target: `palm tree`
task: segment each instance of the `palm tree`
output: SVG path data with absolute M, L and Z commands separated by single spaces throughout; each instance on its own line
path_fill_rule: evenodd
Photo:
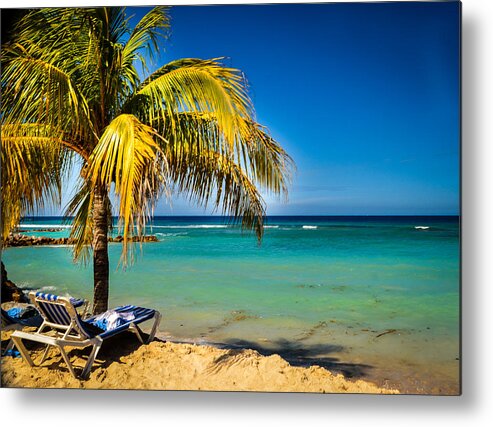
M 255 230 L 258 240 L 262 237 L 265 206 L 260 191 L 285 197 L 293 162 L 283 149 L 256 120 L 244 77 L 239 70 L 223 66 L 220 59 L 184 59 L 173 61 L 151 72 L 148 63 L 156 58 L 161 41 L 166 40 L 169 30 L 168 8 L 154 7 L 132 30 L 125 8 L 102 8 L 49 8 L 31 11 L 19 21 L 13 39 L 2 48 L 2 230 L 4 238 L 19 221 L 23 213 L 46 202 L 60 203 L 60 188 L 66 174 L 73 166 L 80 166 L 80 180 L 75 196 L 68 205 L 66 215 L 73 216 L 71 237 L 75 238 L 74 259 L 88 260 L 92 250 L 94 282 L 94 313 L 107 310 L 109 286 L 108 234 L 112 225 L 112 210 L 118 215 L 118 226 L 123 235 L 121 263 L 125 267 L 133 258 L 133 241 L 142 237 L 159 196 L 180 193 L 195 203 L 213 208 L 241 223 L 243 229 Z

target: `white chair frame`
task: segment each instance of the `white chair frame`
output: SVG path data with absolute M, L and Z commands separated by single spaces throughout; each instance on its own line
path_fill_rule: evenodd
M 7 326 L 2 325 L 2 331 L 8 331 L 13 329 L 17 331 L 18 330 L 22 330 L 24 326 L 18 323 L 12 323 L 14 324 L 5 325 Z M 9 339 L 9 341 L 5 349 L 2 353 L 2 356 L 6 354 L 7 352 L 13 348 L 14 343 L 12 339 Z
M 40 307 L 34 292 L 30 294 L 31 299 L 42 315 L 44 320 L 42 324 L 36 332 L 32 333 L 16 330 L 11 336 L 11 341 L 18 349 L 22 357 L 31 367 L 36 366 L 28 351 L 21 340 L 27 340 L 37 342 L 46 345 L 42 358 L 38 366 L 44 362 L 47 356 L 50 346 L 58 348 L 71 374 L 77 378 L 74 368 L 65 350 L 65 347 L 85 348 L 92 345 L 92 350 L 80 376 L 82 379 L 86 379 L 95 360 L 105 338 L 99 336 L 89 337 L 80 324 L 78 314 L 69 299 L 64 297 L 60 297 L 55 301 L 49 301 L 48 304 L 58 304 L 63 305 L 69 314 L 72 322 L 68 325 L 63 325 L 50 322 L 45 316 L 43 311 Z M 154 316 L 148 320 L 154 319 L 154 323 L 146 343 L 150 343 L 154 338 L 161 320 L 161 314 L 156 310 Z M 128 330 L 136 334 L 139 341 L 143 344 L 142 331 L 137 324 L 130 322 L 128 327 L 120 332 Z M 46 328 L 50 328 L 49 335 L 42 332 Z M 40 301 L 47 303 L 45 299 Z

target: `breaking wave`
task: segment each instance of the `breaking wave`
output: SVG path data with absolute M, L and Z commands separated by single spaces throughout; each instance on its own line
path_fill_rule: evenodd
M 68 229 L 73 227 L 70 225 L 47 224 L 21 224 L 17 226 L 19 227 L 17 228 L 32 229 L 47 229 L 45 228 L 54 229 L 59 229 L 57 228 L 64 229 Z
M 224 228 L 228 228 L 228 225 L 219 225 L 204 224 L 200 225 L 156 225 L 150 226 L 150 228 L 169 229 L 209 229 Z

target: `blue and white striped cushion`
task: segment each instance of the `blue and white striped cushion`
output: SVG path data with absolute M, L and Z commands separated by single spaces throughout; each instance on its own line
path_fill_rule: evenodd
M 80 307 L 81 306 L 85 303 L 85 301 L 84 299 L 80 299 L 71 297 L 70 300 L 71 304 L 76 308 Z
M 45 293 L 42 292 L 38 292 L 34 295 L 38 298 L 43 299 L 47 301 L 56 301 L 58 298 L 58 296 L 53 294 Z
M 37 292 L 35 296 L 39 299 L 46 300 L 49 303 L 45 303 L 39 300 L 39 302 L 46 316 L 50 322 L 59 324 L 64 325 L 69 325 L 71 321 L 70 315 L 69 314 L 63 305 L 54 304 L 50 304 L 49 302 L 56 302 L 60 298 L 56 295 L 42 292 Z M 74 298 L 70 298 L 71 304 L 76 308 L 82 306 L 86 300 Z
M 126 321 L 121 325 L 114 329 L 107 331 L 103 331 L 95 324 L 94 319 L 98 316 L 94 316 L 84 321 L 78 317 L 78 322 L 87 336 L 92 337 L 98 335 L 103 338 L 116 334 L 126 329 L 128 329 L 131 323 L 136 324 L 143 322 L 152 318 L 155 314 L 155 310 L 131 305 L 126 305 L 115 308 L 115 311 L 119 312 L 134 313 L 134 319 Z M 56 295 L 39 292 L 35 296 L 39 299 L 47 301 L 38 301 L 39 305 L 50 322 L 68 326 L 71 322 L 70 316 L 63 305 L 52 304 L 59 299 Z M 83 304 L 85 300 L 79 300 L 71 298 L 70 303 Z
M 40 292 L 36 292 L 36 297 L 43 299 L 47 301 L 57 301 L 58 297 L 57 295 L 46 293 Z M 85 301 L 86 300 L 77 298 L 71 297 L 70 296 L 70 301 L 73 306 L 77 308 L 78 307 L 82 306 L 85 302 Z
M 59 304 L 53 304 L 50 302 L 55 302 L 58 300 L 58 296 L 52 294 L 48 294 L 40 292 L 36 292 L 36 297 L 40 300 L 45 300 L 46 302 L 42 301 L 38 301 L 40 307 L 49 322 L 62 325 L 68 326 L 71 322 L 71 318 L 69 314 L 64 306 Z
M 131 305 L 116 307 L 114 310 L 118 312 L 130 312 L 134 314 L 135 318 L 131 320 L 126 321 L 121 325 L 115 328 L 108 331 L 105 331 L 99 335 L 102 338 L 108 337 L 128 329 L 131 323 L 136 324 L 143 322 L 152 318 L 155 314 L 155 310 Z M 95 326 L 94 319 L 98 316 L 93 316 L 84 322 Z

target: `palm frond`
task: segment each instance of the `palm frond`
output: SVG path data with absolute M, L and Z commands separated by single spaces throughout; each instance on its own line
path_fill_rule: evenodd
M 123 50 L 123 56 L 126 63 L 132 63 L 138 59 L 140 59 L 145 72 L 147 70 L 146 61 L 144 53 L 153 61 L 159 49 L 158 41 L 166 39 L 170 28 L 168 10 L 169 8 L 165 6 L 157 6 L 145 15 L 134 28 Z
M 260 243 L 263 235 L 263 225 L 265 213 L 265 203 L 255 184 L 249 177 L 247 172 L 229 158 L 220 153 L 204 150 L 196 152 L 193 148 L 186 153 L 182 152 L 182 156 L 186 157 L 186 161 L 181 161 L 182 167 L 175 167 L 175 160 L 172 153 L 168 150 L 170 169 L 170 174 L 175 190 L 184 195 L 192 202 L 202 205 L 212 204 L 214 211 L 220 211 L 222 215 L 232 216 L 232 222 L 241 221 L 242 228 L 248 230 L 253 229 Z
M 287 202 L 288 188 L 291 183 L 293 175 L 297 169 L 293 160 L 277 141 L 272 138 L 266 127 L 250 120 L 242 120 L 242 124 L 241 129 L 237 136 L 236 142 L 239 152 L 241 149 L 243 162 L 250 173 L 253 181 L 268 193 L 280 196 Z
M 3 107 L 2 124 L 27 123 L 44 123 L 61 129 L 74 138 L 93 140 L 94 132 L 90 116 L 88 104 L 69 73 L 46 60 L 30 56 L 23 46 L 16 44 L 8 50 L 9 55 L 2 68 L 2 103 Z
M 160 119 L 156 121 L 155 126 L 166 142 L 163 150 L 175 161 L 170 166 L 180 168 L 187 163 L 186 153 L 191 150 L 199 153 L 203 151 L 212 151 L 222 153 L 243 168 L 250 178 L 254 182 L 264 191 L 271 194 L 287 197 L 288 187 L 291 181 L 295 168 L 293 160 L 280 145 L 269 134 L 267 129 L 249 119 L 238 118 L 238 125 L 235 137 L 235 143 L 241 156 L 235 156 L 223 148 L 225 143 L 220 131 L 214 114 L 208 113 L 197 113 L 181 112 L 174 115 L 173 122 L 177 125 L 169 126 L 170 120 L 167 113 L 165 120 Z M 171 149 L 172 155 L 167 151 Z
M 93 194 L 91 186 L 83 180 L 79 185 L 78 189 L 73 197 L 66 207 L 64 217 L 73 217 L 70 236 L 75 242 L 73 248 L 74 261 L 81 260 L 86 264 L 90 258 L 90 252 L 93 236 L 93 223 L 92 216 Z
M 184 59 L 170 63 L 158 70 L 145 80 L 136 94 L 142 101 L 142 97 L 147 98 L 146 108 L 141 119 L 147 123 L 151 123 L 160 118 L 165 121 L 167 112 L 175 113 L 180 112 L 214 113 L 220 131 L 229 145 L 229 149 L 233 149 L 235 134 L 238 125 L 237 118 L 242 117 L 253 117 L 253 110 L 247 93 L 243 75 L 236 69 L 224 67 L 216 60 Z M 174 115 L 170 114 L 166 117 L 170 120 L 169 126 L 175 126 Z M 130 99 L 126 108 L 130 108 L 134 100 Z
M 52 206 L 60 205 L 60 195 L 62 180 L 70 163 L 70 153 L 61 142 L 61 131 L 49 127 L 37 125 L 19 125 L 14 127 L 10 126 L 2 126 L 1 146 L 2 216 L 2 235 L 4 239 L 19 222 L 22 215 L 33 212 L 42 207 L 47 203 Z
M 144 234 L 147 219 L 152 215 L 154 204 L 157 199 L 167 187 L 167 162 L 155 140 L 159 137 L 155 130 L 143 124 L 134 115 L 122 114 L 113 120 L 103 133 L 88 162 L 87 177 L 92 186 L 102 185 L 109 190 L 113 187 L 114 193 L 119 201 L 119 229 L 123 231 L 123 239 L 122 264 L 127 264 L 128 244 L 133 236 L 140 236 Z

